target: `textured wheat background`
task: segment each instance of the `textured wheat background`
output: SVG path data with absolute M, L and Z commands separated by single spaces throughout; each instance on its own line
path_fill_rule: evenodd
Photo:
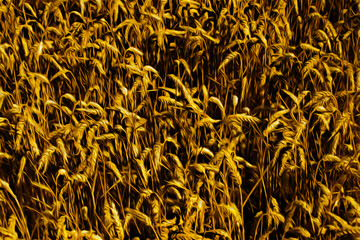
M 192 240 L 229 240 L 360 239 L 360 62 L 360 0 L 170 0 L 0 0 L 0 239 L 43 239 Z

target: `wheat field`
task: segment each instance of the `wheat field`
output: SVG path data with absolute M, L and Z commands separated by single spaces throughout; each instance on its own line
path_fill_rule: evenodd
M 0 0 L 0 240 L 30 239 L 147 240 L 231 240 L 360 239 L 360 0 L 74 0 Z

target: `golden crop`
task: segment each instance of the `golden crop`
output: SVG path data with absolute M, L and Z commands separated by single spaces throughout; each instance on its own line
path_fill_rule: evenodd
M 360 239 L 360 62 L 360 0 L 228 0 L 45 0 L 0 0 L 0 239 L 78 239 L 159 240 L 182 239 L 186 240 L 329 239 Z

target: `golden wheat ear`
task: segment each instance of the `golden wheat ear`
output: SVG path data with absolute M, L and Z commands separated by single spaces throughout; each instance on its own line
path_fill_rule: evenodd
M 159 240 L 182 239 L 191 240 L 300 239 L 358 239 L 360 234 L 360 176 L 359 172 L 360 140 L 359 128 L 360 112 L 359 18 L 360 0 L 330 0 L 308 1 L 296 0 L 250 1 L 181 0 L 0 0 L 0 239 L 80 239 Z

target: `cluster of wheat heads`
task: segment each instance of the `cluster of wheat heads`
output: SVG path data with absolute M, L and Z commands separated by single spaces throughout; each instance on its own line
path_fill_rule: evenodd
M 200 239 L 358 239 L 360 235 L 360 168 L 359 164 L 360 80 L 360 2 L 353 0 L 228 0 L 58 0 L 52 1 L 30 0 L 0 0 L 0 239 L 145 239 Z

